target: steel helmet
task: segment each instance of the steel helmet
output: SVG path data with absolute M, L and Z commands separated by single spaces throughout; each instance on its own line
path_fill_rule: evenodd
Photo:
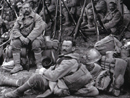
M 48 68 L 50 67 L 52 63 L 53 63 L 51 58 L 46 56 L 43 56 L 42 59 L 42 63 L 43 67 Z
M 91 64 L 96 62 L 100 60 L 101 59 L 101 55 L 98 50 L 97 50 L 93 48 L 87 51 L 86 59 L 87 61 L 86 60 L 87 64 Z

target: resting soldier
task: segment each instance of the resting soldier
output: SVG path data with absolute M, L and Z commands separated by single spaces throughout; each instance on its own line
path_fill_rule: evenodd
M 99 13 L 97 14 L 101 17 L 99 18 L 104 18 L 105 14 L 106 16 L 107 9 L 107 5 L 105 0 L 94 0 L 94 4 L 97 12 Z M 82 26 L 86 25 L 87 21 L 86 16 L 89 9 L 92 9 L 92 4 L 90 3 L 88 3 L 85 9 L 85 14 L 84 12 L 83 19 Z
M 77 0 L 66 0 L 65 2 L 67 6 L 70 10 L 71 14 L 72 14 L 75 15 L 73 14 L 80 15 L 80 9 L 81 1 Z M 65 18 L 65 23 L 62 25 L 67 26 L 70 24 L 69 14 L 65 7 L 63 7 L 63 11 L 62 11 Z
M 43 92 L 44 92 L 48 89 L 51 95 L 51 93 L 53 93 L 59 96 L 64 96 L 72 94 L 74 94 L 82 96 L 95 96 L 98 94 L 98 90 L 92 85 L 91 84 L 92 77 L 88 70 L 86 69 L 85 65 L 79 63 L 79 54 L 75 53 L 74 51 L 75 49 L 73 40 L 69 38 L 65 38 L 67 39 L 64 39 L 62 45 L 61 54 L 57 60 L 56 64 L 48 69 L 43 68 L 39 69 L 36 70 L 37 74 L 35 74 L 28 79 L 23 85 L 19 87 L 15 90 L 11 92 L 5 94 L 5 97 L 10 98 L 16 98 L 20 96 L 25 91 L 33 87 L 34 88 L 36 88 Z M 83 88 L 85 88 L 85 91 L 81 90 L 79 90 Z M 82 95 L 83 92 L 86 95 Z
M 86 62 L 87 66 L 86 64 L 88 70 L 89 70 L 92 75 L 94 80 L 95 80 L 95 87 L 96 87 L 100 90 L 105 90 L 115 96 L 119 96 L 121 91 L 121 88 L 124 83 L 124 75 L 126 70 L 127 64 L 128 63 L 124 60 L 119 58 L 114 58 L 113 56 L 113 52 L 111 51 L 107 51 L 105 56 L 101 56 L 101 54 L 95 49 L 90 49 L 87 54 L 86 56 L 87 60 L 86 59 L 87 64 Z M 99 65 L 95 63 L 97 63 L 98 61 Z
M 106 15 L 104 19 L 102 19 L 103 22 L 105 27 L 107 28 L 105 29 L 110 29 L 112 34 L 119 34 L 119 31 L 117 31 L 121 25 L 122 23 L 122 16 L 118 9 L 117 10 L 117 6 L 115 2 L 113 1 L 111 1 L 108 6 L 109 6 L 109 11 Z
M 20 64 L 20 51 L 23 46 L 26 47 L 30 44 L 31 44 L 32 49 L 34 52 L 34 54 L 36 62 L 37 68 L 41 68 L 42 67 L 41 60 L 42 55 L 41 52 L 41 46 L 43 38 L 42 35 L 43 30 L 45 30 L 46 26 L 46 24 L 39 15 L 33 12 L 31 7 L 29 3 L 25 2 L 22 7 L 22 15 L 19 17 L 17 19 L 11 32 L 10 40 L 11 39 L 12 39 L 11 41 L 11 45 L 13 49 L 12 48 L 14 62 L 15 64 L 15 66 L 11 72 L 11 73 L 15 73 L 21 70 L 23 70 L 23 68 Z

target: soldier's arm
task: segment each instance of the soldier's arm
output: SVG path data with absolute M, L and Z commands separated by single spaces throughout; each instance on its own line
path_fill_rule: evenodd
M 73 69 L 74 69 L 74 65 L 75 67 L 79 66 L 76 64 L 78 64 L 76 60 L 74 59 L 72 60 L 63 60 L 60 65 L 56 68 L 54 69 L 56 70 L 45 70 L 43 74 L 48 80 L 56 82 L 54 81 L 56 81 L 66 75 Z
M 120 21 L 122 17 L 120 12 L 117 12 L 113 18 L 112 19 L 112 20 L 105 24 L 106 29 L 109 29 L 116 26 L 119 21 Z
M 20 24 L 18 23 L 19 19 L 19 17 L 14 24 L 13 28 L 11 32 L 11 35 L 10 35 L 12 39 L 15 38 L 17 38 L 23 36 L 20 31 Z
M 35 25 L 33 29 L 29 35 L 28 34 L 27 38 L 32 41 L 42 34 L 43 30 L 46 30 L 44 29 L 48 26 L 47 25 L 42 19 L 39 15 L 38 16 L 37 13 L 35 18 L 37 19 L 34 19 L 35 23 Z

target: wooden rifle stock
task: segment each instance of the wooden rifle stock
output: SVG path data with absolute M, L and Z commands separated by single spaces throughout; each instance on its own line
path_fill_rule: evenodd
M 121 41 L 124 35 L 125 31 L 128 27 L 130 25 L 130 21 L 128 21 L 128 22 L 123 29 L 120 35 L 119 36 L 119 40 Z
M 94 21 L 97 34 L 97 41 L 99 41 L 99 28 L 98 27 L 97 21 L 96 17 L 97 19 L 96 14 L 96 9 L 94 3 L 94 2 L 95 1 L 91 0 L 92 8 L 93 9 Z
M 52 39 L 54 39 L 56 34 L 56 32 L 57 20 L 58 8 L 58 0 L 56 2 L 56 6 L 55 15 L 54 26 L 52 35 Z
M 62 26 L 62 9 L 61 0 L 59 0 L 60 8 L 60 28 L 59 33 L 58 40 L 60 43 L 61 38 Z
M 79 26 L 80 28 L 82 18 L 84 11 L 87 1 L 88 0 L 85 0 L 83 6 L 81 10 L 81 13 L 77 23 L 73 34 L 73 36 L 75 39 L 79 30 Z M 84 33 L 81 33 L 84 39 L 85 38 L 87 38 L 82 34 Z
M 71 18 L 74 25 L 75 26 L 76 26 L 76 22 L 73 16 L 70 12 L 69 9 L 64 1 L 65 0 L 62 0 L 62 1 L 64 5 L 64 6 L 69 14 Z M 81 29 L 79 27 L 79 32 L 80 32 L 82 36 L 85 40 L 86 42 L 86 38 Z M 71 34 L 70 33 L 70 35 L 71 35 Z

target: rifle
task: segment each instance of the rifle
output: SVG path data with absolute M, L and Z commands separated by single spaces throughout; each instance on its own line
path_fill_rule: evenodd
M 51 16 L 50 11 L 49 11 L 47 6 L 45 2 L 47 0 L 44 0 L 44 4 L 48 14 L 51 21 L 52 23 L 53 21 L 53 20 Z
M 16 18 L 18 18 L 18 15 L 16 11 L 10 4 L 7 0 L 4 1 L 8 4 L 8 5 L 10 8 L 11 9 L 14 11 Z
M 60 8 L 60 28 L 59 33 L 58 40 L 60 43 L 61 37 L 62 25 L 62 7 L 61 0 L 59 0 Z
M 97 15 L 96 10 L 93 0 L 91 0 L 92 8 L 93 9 L 94 21 L 96 27 L 94 28 L 96 28 L 97 36 L 97 41 L 99 41 L 99 30 L 97 22 L 97 21 L 96 17 L 97 19 L 96 15 L 96 13 Z
M 93 0 L 91 0 L 92 8 L 93 9 L 94 21 L 95 21 L 96 31 L 97 31 L 97 42 L 99 40 L 99 28 L 98 28 L 98 22 L 99 22 L 100 25 L 104 31 L 105 30 L 105 32 L 107 32 L 108 33 L 107 29 L 105 28 L 104 24 L 102 23 L 100 16 L 99 16 L 94 4 L 94 1 Z M 99 21 L 97 22 L 97 21 Z
M 74 38 L 76 38 L 76 36 L 79 30 L 79 26 L 80 28 L 82 18 L 84 11 L 87 1 L 88 0 L 85 0 L 84 3 L 83 7 L 82 7 L 80 16 L 76 25 L 75 29 L 73 33 Z M 84 34 L 82 33 L 81 33 L 83 38 L 84 38 L 85 41 L 86 39 L 86 38 Z
M 53 40 L 56 34 L 56 31 L 57 21 L 58 9 L 58 0 L 56 2 L 56 6 L 55 15 L 54 26 L 53 31 L 52 38 Z
M 65 0 L 62 0 L 63 3 L 65 7 L 71 18 L 73 22 L 74 26 L 76 26 L 76 22 L 73 16 L 70 12 L 65 2 L 63 1 Z M 86 40 L 86 38 L 81 29 L 79 27 L 79 31 L 85 40 Z M 71 34 L 70 33 L 70 35 L 71 35 Z
M 8 40 L 0 45 L 0 48 L 5 45 L 8 44 L 11 40 L 12 39 L 8 39 Z
M 130 24 L 130 21 L 128 21 L 128 22 L 123 29 L 120 35 L 119 36 L 119 40 L 121 41 L 124 35 L 124 31 L 127 29 Z

